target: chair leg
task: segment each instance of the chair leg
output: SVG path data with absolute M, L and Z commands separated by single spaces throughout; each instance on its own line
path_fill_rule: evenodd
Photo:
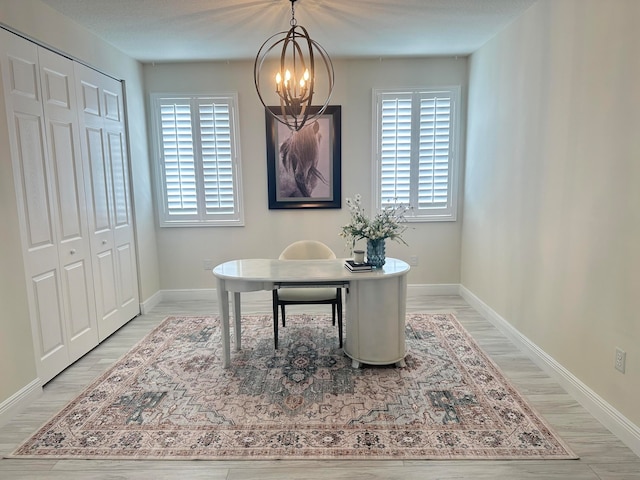
M 339 342 L 339 347 L 342 348 L 343 344 L 343 326 L 342 303 L 342 294 L 341 289 L 337 288 L 337 302 L 338 320 Z
M 272 300 L 273 314 L 274 336 L 274 346 L 276 351 L 278 348 L 278 294 L 276 288 L 272 292 Z
M 281 309 L 282 325 L 283 327 L 287 326 L 285 324 L 285 305 L 283 304 L 281 304 Z

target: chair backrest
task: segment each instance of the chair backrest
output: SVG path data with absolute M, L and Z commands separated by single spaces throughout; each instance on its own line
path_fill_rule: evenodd
M 284 249 L 279 258 L 281 260 L 299 260 L 322 259 L 334 259 L 337 257 L 330 248 L 321 242 L 313 240 L 302 240 L 293 243 Z

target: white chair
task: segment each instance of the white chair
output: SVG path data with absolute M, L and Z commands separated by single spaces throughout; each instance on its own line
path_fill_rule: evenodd
M 282 288 L 273 290 L 274 341 L 276 350 L 278 346 L 278 307 L 280 307 L 282 319 L 282 326 L 285 327 L 285 305 L 320 304 L 332 304 L 332 322 L 335 326 L 337 313 L 339 337 L 339 345 L 342 349 L 342 288 L 323 287 L 293 288 Z M 279 256 L 280 260 L 336 259 L 336 255 L 330 248 L 321 242 L 312 240 L 301 240 L 289 245 Z

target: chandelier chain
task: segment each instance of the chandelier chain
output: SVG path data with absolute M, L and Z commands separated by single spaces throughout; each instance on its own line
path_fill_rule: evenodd
M 291 15 L 290 26 L 293 27 L 297 26 L 297 21 L 295 18 L 295 1 L 297 0 L 290 0 L 291 2 Z

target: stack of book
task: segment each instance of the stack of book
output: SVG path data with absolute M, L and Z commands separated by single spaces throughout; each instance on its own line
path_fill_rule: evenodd
M 367 263 L 357 263 L 350 259 L 349 259 L 345 261 L 345 268 L 353 272 L 358 272 L 371 271 L 373 268 L 371 264 Z

